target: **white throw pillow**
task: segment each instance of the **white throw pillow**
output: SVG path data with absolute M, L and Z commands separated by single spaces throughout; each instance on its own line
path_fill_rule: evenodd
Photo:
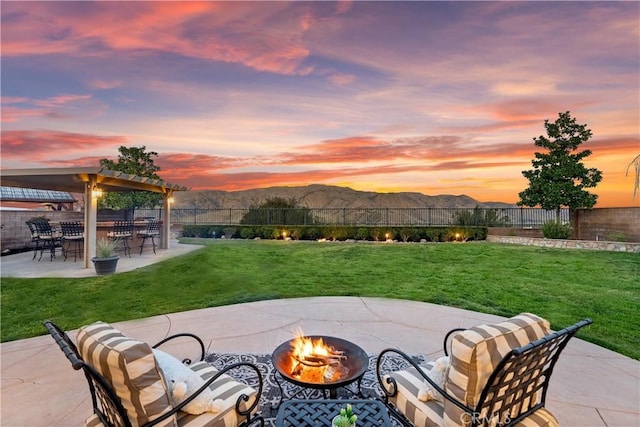
M 427 376 L 435 382 L 441 389 L 446 390 L 446 372 L 449 366 L 449 357 L 443 356 L 435 361 L 431 369 L 427 372 Z M 430 383 L 425 380 L 418 393 L 418 399 L 422 401 L 437 400 L 435 401 L 444 402 L 444 398 L 441 393 L 440 393 L 433 388 Z
M 205 384 L 205 382 L 198 374 L 194 372 L 176 358 L 167 353 L 157 349 L 153 349 L 154 356 L 163 374 L 169 394 L 175 406 L 179 404 Z M 195 416 L 207 412 L 220 412 L 223 408 L 223 401 L 220 399 L 214 399 L 214 392 L 207 388 L 181 410 Z

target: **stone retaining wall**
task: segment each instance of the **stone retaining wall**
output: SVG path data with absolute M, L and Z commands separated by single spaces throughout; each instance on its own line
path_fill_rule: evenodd
M 640 243 L 617 242 L 584 240 L 574 240 L 552 239 L 512 236 L 487 235 L 487 241 L 494 242 L 544 247 L 578 249 L 612 251 L 623 252 L 640 253 Z

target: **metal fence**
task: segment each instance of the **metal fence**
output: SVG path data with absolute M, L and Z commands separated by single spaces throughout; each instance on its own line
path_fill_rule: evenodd
M 281 209 L 207 209 L 196 208 L 192 209 L 171 209 L 171 222 L 175 224 L 229 225 L 312 225 L 373 226 L 444 226 L 457 225 L 526 228 L 538 228 L 547 221 L 555 219 L 556 211 L 533 208 L 502 208 L 498 209 L 482 208 L 303 208 Z M 154 217 L 159 219 L 163 217 L 162 209 L 136 209 L 135 217 Z M 570 209 L 561 209 L 560 217 L 562 222 L 570 222 Z

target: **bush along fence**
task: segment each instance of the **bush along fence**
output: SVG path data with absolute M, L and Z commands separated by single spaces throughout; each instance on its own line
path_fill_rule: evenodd
M 446 227 L 404 227 L 342 226 L 335 225 L 321 226 L 292 226 L 280 225 L 276 226 L 264 225 L 242 225 L 232 226 L 210 225 L 182 225 L 182 237 L 211 238 L 273 239 L 314 240 L 327 240 L 384 241 L 423 242 L 444 242 L 485 240 L 487 236 L 487 227 L 456 226 Z

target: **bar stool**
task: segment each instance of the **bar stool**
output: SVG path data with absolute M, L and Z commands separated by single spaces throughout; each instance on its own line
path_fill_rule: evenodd
M 148 221 L 146 230 L 138 231 L 137 236 L 143 239 L 141 246 L 140 254 L 142 254 L 144 246 L 146 239 L 150 238 L 152 242 L 154 255 L 156 253 L 155 246 L 155 237 L 159 237 L 160 233 L 160 221 L 156 220 L 157 219 L 153 219 Z
M 62 248 L 65 262 L 70 252 L 74 253 L 74 263 L 78 258 L 82 259 L 84 248 L 84 227 L 81 222 L 77 221 L 73 222 L 61 222 L 60 224 L 62 231 Z M 70 249 L 72 245 L 74 249 Z
M 55 249 L 61 245 L 61 236 L 59 231 L 53 229 L 47 219 L 38 220 L 32 221 L 34 227 L 39 241 L 42 245 L 40 248 L 40 256 L 38 260 L 39 262 L 41 260 L 44 250 L 48 248 L 50 252 L 50 259 L 52 262 L 55 257 Z
M 125 256 L 131 257 L 131 248 L 128 242 L 133 238 L 134 221 L 114 221 L 114 225 L 112 231 L 107 232 L 107 236 L 111 239 L 115 241 L 121 241 L 123 245 Z

